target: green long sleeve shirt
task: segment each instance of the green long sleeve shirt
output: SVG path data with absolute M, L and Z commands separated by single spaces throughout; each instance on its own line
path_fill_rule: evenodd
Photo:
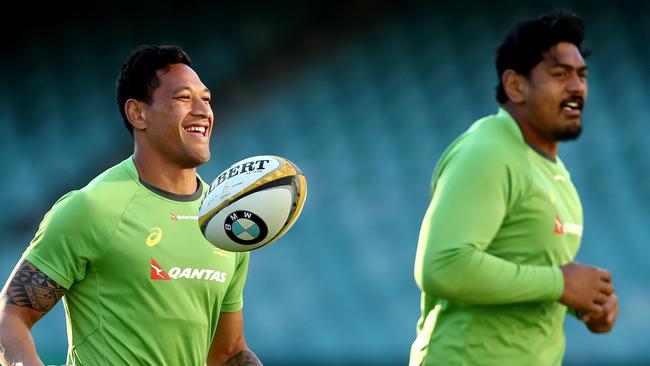
M 563 277 L 559 267 L 573 260 L 578 250 L 582 233 L 582 209 L 579 197 L 561 160 L 548 158 L 526 144 L 514 119 L 501 108 L 498 113 L 481 119 L 451 144 L 443 154 L 435 170 L 432 183 L 432 199 L 421 226 L 415 264 L 415 279 L 422 292 L 421 305 L 422 312 L 417 327 L 417 337 L 411 349 L 410 365 L 560 365 L 564 352 L 564 320 L 567 308 L 558 302 L 563 290 Z

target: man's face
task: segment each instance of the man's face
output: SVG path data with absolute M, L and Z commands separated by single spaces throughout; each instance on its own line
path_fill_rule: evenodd
M 547 140 L 554 141 L 569 140 L 577 138 L 581 131 L 582 110 L 587 98 L 587 68 L 580 52 L 574 44 L 566 42 L 560 42 L 545 52 L 543 60 L 533 68 L 527 82 L 527 86 L 525 94 L 525 107 L 531 127 Z
M 214 118 L 210 103 L 210 92 L 197 75 L 190 67 L 184 64 L 173 64 L 167 69 L 158 70 L 157 73 L 160 83 L 159 87 L 153 92 L 151 105 L 144 104 L 147 121 L 145 138 L 149 140 L 149 144 L 163 159 L 176 164 L 183 168 L 193 168 L 208 161 L 210 157 L 209 142 L 213 125 Z

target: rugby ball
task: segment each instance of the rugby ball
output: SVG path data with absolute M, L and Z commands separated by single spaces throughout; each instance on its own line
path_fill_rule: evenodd
M 236 252 L 248 251 L 262 247 L 275 241 L 289 230 L 301 213 L 306 198 L 307 190 L 306 179 L 297 166 L 285 158 L 269 155 L 261 155 L 247 158 L 232 165 L 217 176 L 212 183 L 200 207 L 198 219 L 201 231 L 207 240 L 215 246 L 224 250 Z

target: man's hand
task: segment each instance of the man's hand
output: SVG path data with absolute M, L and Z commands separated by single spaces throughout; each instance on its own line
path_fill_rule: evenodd
M 577 310 L 579 314 L 589 314 L 590 318 L 596 319 L 600 319 L 605 312 L 603 306 L 614 292 L 614 288 L 611 283 L 612 277 L 610 272 L 602 269 L 577 263 L 569 263 L 561 267 L 564 277 L 564 290 L 560 300 L 561 303 Z
M 612 294 L 602 306 L 603 314 L 599 316 L 590 313 L 583 315 L 579 312 L 576 313 L 586 325 L 589 330 L 594 333 L 607 333 L 614 327 L 618 313 L 618 299 L 616 294 Z

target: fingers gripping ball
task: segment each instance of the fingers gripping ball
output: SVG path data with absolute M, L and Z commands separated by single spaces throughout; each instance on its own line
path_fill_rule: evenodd
M 285 158 L 268 155 L 261 155 L 241 160 L 219 174 L 212 183 L 199 211 L 199 224 L 204 237 L 215 246 L 225 250 L 239 252 L 253 250 L 272 243 L 286 233 L 299 217 L 306 198 L 307 186 L 305 177 L 296 165 Z

